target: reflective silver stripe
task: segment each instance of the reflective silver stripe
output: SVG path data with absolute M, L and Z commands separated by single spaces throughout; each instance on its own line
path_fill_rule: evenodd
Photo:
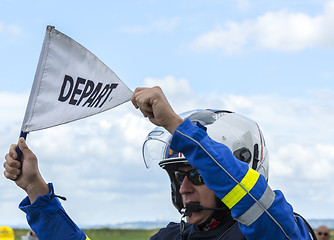
M 260 199 L 251 206 L 244 214 L 239 217 L 235 219 L 242 224 L 248 226 L 250 225 L 258 219 L 264 212 L 266 210 L 271 206 L 275 198 L 275 194 L 267 184 L 267 186 L 265 191 L 263 194 Z

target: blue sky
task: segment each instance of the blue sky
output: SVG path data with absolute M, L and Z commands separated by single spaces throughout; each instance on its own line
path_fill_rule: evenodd
M 0 63 L 1 67 L 0 112 L 2 117 L 0 121 L 0 151 L 4 156 L 11 143 L 16 143 L 20 129 L 47 25 L 52 25 L 85 46 L 105 63 L 133 90 L 139 86 L 161 85 L 177 112 L 182 112 L 195 108 L 222 108 L 238 112 L 256 120 L 262 128 L 270 152 L 270 183 L 273 189 L 281 189 L 296 210 L 307 218 L 332 218 L 334 211 L 332 204 L 334 200 L 333 175 L 334 149 L 332 124 L 334 120 L 334 33 L 334 0 L 281 1 L 247 0 L 213 1 L 68 1 L 32 1 L 0 0 Z M 166 174 L 158 168 L 146 170 L 141 158 L 141 145 L 152 126 L 128 103 L 115 109 L 93 117 L 50 129 L 32 133 L 28 137 L 28 143 L 39 157 L 41 170 L 47 181 L 53 181 L 58 194 L 67 196 L 69 200 L 63 204 L 79 225 L 105 224 L 141 220 L 179 220 L 179 216 L 170 201 L 168 179 Z M 0 224 L 20 225 L 25 223 L 24 215 L 17 210 L 17 205 L 25 194 L 2 176 L 0 180 L 1 195 Z
M 327 31 L 332 25 L 327 1 L 305 1 L 301 4 L 294 1 L 252 1 L 238 1 L 133 1 L 124 3 L 101 1 L 94 2 L 84 1 L 72 3 L 44 1 L 37 1 L 33 3 L 10 1 L 1 1 L 1 64 L 6 66 L 4 74 L 11 84 L 5 89 L 18 91 L 15 83 L 19 83 L 22 92 L 30 87 L 38 57 L 46 25 L 53 25 L 81 43 L 93 52 L 133 88 L 137 86 L 138 80 L 150 76 L 159 78 L 170 75 L 191 80 L 193 89 L 209 92 L 214 84 L 224 84 L 223 93 L 253 94 L 278 93 L 293 96 L 297 94 L 304 94 L 315 88 L 327 88 L 332 72 L 331 65 L 333 53 L 333 36 Z M 314 34 L 320 35 L 310 39 L 306 39 Z M 211 84 L 202 84 L 208 80 Z M 208 36 L 211 32 L 211 41 Z

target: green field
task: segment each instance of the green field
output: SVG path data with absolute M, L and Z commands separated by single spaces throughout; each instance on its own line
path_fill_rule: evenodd
M 106 229 L 86 229 L 88 230 L 84 230 L 84 231 L 88 237 L 92 240 L 147 240 L 151 236 L 159 230 L 128 230 Z M 21 236 L 26 235 L 28 231 L 27 229 L 14 229 L 15 236 L 15 240 L 21 240 Z
M 84 230 L 85 233 L 89 236 L 91 240 L 147 240 L 151 236 L 159 230 L 127 230 L 105 229 L 90 229 L 88 230 Z M 28 231 L 27 229 L 14 229 L 15 236 L 15 240 L 21 240 L 21 236 L 25 235 Z M 331 234 L 332 236 L 330 240 L 334 240 L 334 230 L 331 230 Z
M 88 237 L 92 240 L 106 240 L 110 239 L 121 240 L 146 240 L 150 238 L 150 236 L 151 236 L 157 232 L 157 230 L 121 230 L 101 229 L 98 229 L 94 230 L 84 230 L 84 231 Z

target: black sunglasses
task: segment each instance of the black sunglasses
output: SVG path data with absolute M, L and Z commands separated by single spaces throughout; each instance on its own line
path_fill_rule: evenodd
M 330 234 L 327 232 L 320 232 L 320 231 L 317 233 L 320 237 L 322 235 L 327 236 Z
M 203 178 L 201 176 L 196 169 L 195 169 L 188 171 L 184 172 L 180 171 L 175 171 L 175 177 L 179 184 L 182 185 L 183 181 L 186 175 L 192 184 L 193 183 L 195 185 L 200 185 L 204 184 Z

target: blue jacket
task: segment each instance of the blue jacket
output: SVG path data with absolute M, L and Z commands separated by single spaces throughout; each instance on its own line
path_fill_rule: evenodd
M 238 227 L 235 232 L 240 235 L 240 230 L 247 240 L 269 240 L 279 240 L 283 239 L 300 240 L 307 240 L 312 239 L 310 232 L 307 225 L 300 216 L 295 216 L 291 205 L 286 201 L 281 191 L 272 191 L 268 185 L 264 177 L 255 171 L 249 168 L 247 164 L 236 159 L 228 148 L 224 145 L 216 142 L 209 138 L 204 127 L 194 125 L 190 120 L 186 120 L 175 130 L 171 144 L 171 148 L 176 151 L 183 153 L 191 165 L 197 169 L 203 178 L 207 186 L 214 191 L 217 196 L 231 209 L 231 214 L 234 219 L 238 221 Z M 31 205 L 28 198 L 24 199 L 19 206 L 27 215 L 28 222 L 31 227 L 36 233 L 40 240 L 84 240 L 88 238 L 69 217 L 54 194 L 52 184 L 49 184 L 50 192 L 48 195 L 41 196 Z M 178 239 L 176 230 L 178 224 L 171 224 L 150 239 Z M 195 227 L 187 224 L 185 232 L 199 234 Z M 218 236 L 206 239 L 219 239 Z M 175 236 L 175 238 L 169 238 L 165 236 Z M 184 239 L 197 239 L 195 238 L 187 237 Z
M 187 118 L 174 132 L 170 147 L 175 151 L 183 153 L 190 164 L 199 171 L 206 184 L 231 210 L 232 217 L 238 221 L 240 229 L 248 240 L 273 240 L 278 239 L 305 240 L 312 239 L 307 226 L 304 222 L 301 217 L 294 215 L 292 206 L 286 201 L 281 191 L 272 191 L 263 175 L 261 175 L 249 167 L 247 163 L 240 161 L 234 157 L 232 153 L 228 147 L 211 139 L 207 134 L 205 128 L 199 124 L 196 126 Z
M 40 240 L 90 240 L 84 233 L 71 219 L 67 214 L 61 205 L 58 199 L 55 195 L 53 185 L 49 182 L 50 193 L 47 195 L 39 196 L 33 204 L 30 204 L 29 198 L 27 197 L 20 203 L 19 208 L 26 213 L 28 222 L 30 226 L 34 231 Z
M 208 240 L 244 240 L 246 239 L 239 229 L 237 222 L 233 220 L 231 216 L 226 216 L 223 220 L 221 224 L 217 227 L 208 231 L 202 231 L 195 225 L 191 225 L 186 223 L 182 234 L 181 236 L 180 229 L 180 223 L 172 223 L 168 224 L 165 228 L 163 228 L 157 233 L 150 238 L 150 240 L 199 240 L 203 239 Z

